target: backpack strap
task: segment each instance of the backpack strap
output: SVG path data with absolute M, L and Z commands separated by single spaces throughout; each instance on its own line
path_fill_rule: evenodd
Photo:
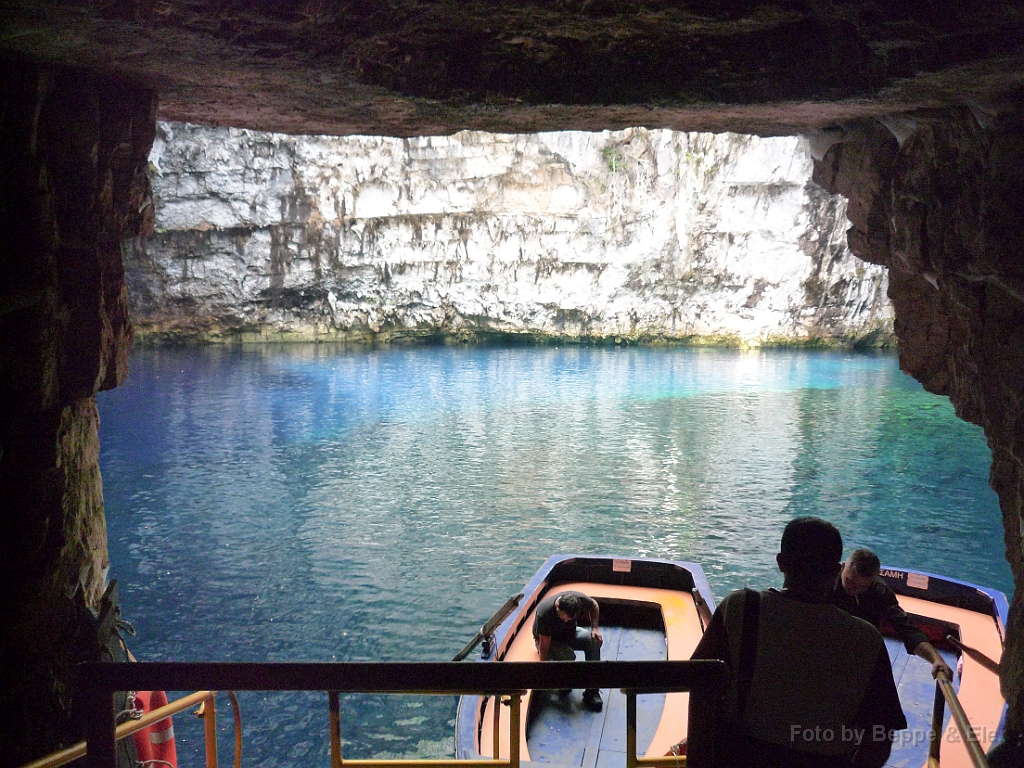
M 752 684 L 756 659 L 761 596 L 759 592 L 746 588 L 744 592 L 744 609 L 740 640 L 740 649 L 737 670 L 737 701 L 740 718 L 744 716 Z

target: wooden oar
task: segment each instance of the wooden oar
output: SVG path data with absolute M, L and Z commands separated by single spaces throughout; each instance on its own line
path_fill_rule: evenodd
M 497 626 L 517 607 L 524 596 L 523 592 L 518 594 L 508 599 L 501 607 L 481 628 L 472 639 L 452 660 L 457 662 L 463 660 L 468 656 L 480 641 L 492 634 Z
M 995 661 L 982 652 L 964 644 L 952 635 L 947 635 L 945 639 L 962 652 L 995 674 L 999 675 L 999 663 Z

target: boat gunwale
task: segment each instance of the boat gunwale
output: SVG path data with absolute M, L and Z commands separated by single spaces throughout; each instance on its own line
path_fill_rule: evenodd
M 1005 629 L 1008 619 L 1009 605 L 1005 594 L 1001 591 L 974 583 L 926 571 L 882 564 L 880 570 L 880 577 L 898 595 L 916 598 L 991 616 L 996 623 L 1001 639 L 1005 640 Z M 909 575 L 928 577 L 928 586 L 924 589 L 907 584 Z

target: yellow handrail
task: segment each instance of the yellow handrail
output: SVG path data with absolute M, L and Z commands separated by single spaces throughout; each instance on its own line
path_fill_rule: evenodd
M 203 720 L 204 722 L 205 744 L 206 760 L 207 768 L 218 768 L 217 734 L 216 711 L 216 706 L 215 697 L 210 697 L 204 704 Z
M 637 711 L 636 694 L 625 690 L 626 700 L 626 739 L 625 762 L 626 768 L 687 768 L 687 755 L 669 755 L 658 757 L 638 757 L 637 752 Z
M 131 720 L 116 726 L 116 739 L 121 740 L 153 724 L 202 702 L 213 699 L 217 691 L 198 691 L 159 708 L 143 714 L 138 720 Z M 81 741 L 69 747 L 46 756 L 23 766 L 22 768 L 57 768 L 87 755 L 87 741 Z
M 610 661 L 599 664 L 564 662 L 507 662 L 500 664 L 473 664 L 414 662 L 312 663 L 111 663 L 83 665 L 79 679 L 89 743 L 89 768 L 112 768 L 116 762 L 115 728 L 110 704 L 115 691 L 153 688 L 179 690 L 195 687 L 260 691 L 317 690 L 328 692 L 330 708 L 331 763 L 334 768 L 380 768 L 384 766 L 407 768 L 438 768 L 444 766 L 483 768 L 519 768 L 521 724 L 520 698 L 527 689 L 621 688 L 625 695 L 690 691 L 688 762 L 694 768 L 711 764 L 727 676 L 725 664 L 717 661 Z M 339 695 L 346 694 L 384 693 L 391 694 L 495 696 L 510 702 L 510 747 L 508 760 L 480 759 L 480 755 L 466 755 L 473 759 L 411 760 L 344 760 L 342 756 Z M 680 765 L 680 761 L 669 758 L 670 765 Z
M 936 677 L 937 690 L 941 691 L 942 697 L 948 705 L 953 719 L 964 743 L 974 768 L 989 768 L 989 764 L 973 729 L 947 675 L 944 671 L 939 671 Z M 928 762 L 929 768 L 939 768 L 939 745 L 941 736 L 940 732 L 942 723 L 941 710 L 941 700 L 936 696 L 936 703 L 933 710 L 932 739 L 932 749 L 930 753 Z
M 242 724 L 240 708 L 237 696 L 234 691 L 228 689 L 227 693 L 233 709 L 235 728 L 235 755 L 234 768 L 241 768 L 242 742 Z

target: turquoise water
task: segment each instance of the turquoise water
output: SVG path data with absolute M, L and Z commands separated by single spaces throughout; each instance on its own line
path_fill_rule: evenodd
M 872 547 L 888 565 L 915 567 L 1010 591 L 997 498 L 987 485 L 989 455 L 980 429 L 956 419 L 951 406 L 899 372 L 894 356 L 807 352 L 612 348 L 423 348 L 369 351 L 300 345 L 236 349 L 136 350 L 126 385 L 101 397 L 101 457 L 113 577 L 119 579 L 124 613 L 139 631 L 130 648 L 142 660 L 316 661 L 448 660 L 507 597 L 517 592 L 549 554 L 560 552 L 647 555 L 702 563 L 718 598 L 737 587 L 778 585 L 774 556 L 784 521 L 801 514 L 817 514 L 838 524 L 848 545 Z M 439 697 L 344 697 L 342 715 L 347 757 L 451 755 L 455 701 Z M 242 697 L 248 766 L 327 764 L 326 694 L 248 695 Z M 199 728 L 180 716 L 175 725 L 182 753 L 201 755 Z

